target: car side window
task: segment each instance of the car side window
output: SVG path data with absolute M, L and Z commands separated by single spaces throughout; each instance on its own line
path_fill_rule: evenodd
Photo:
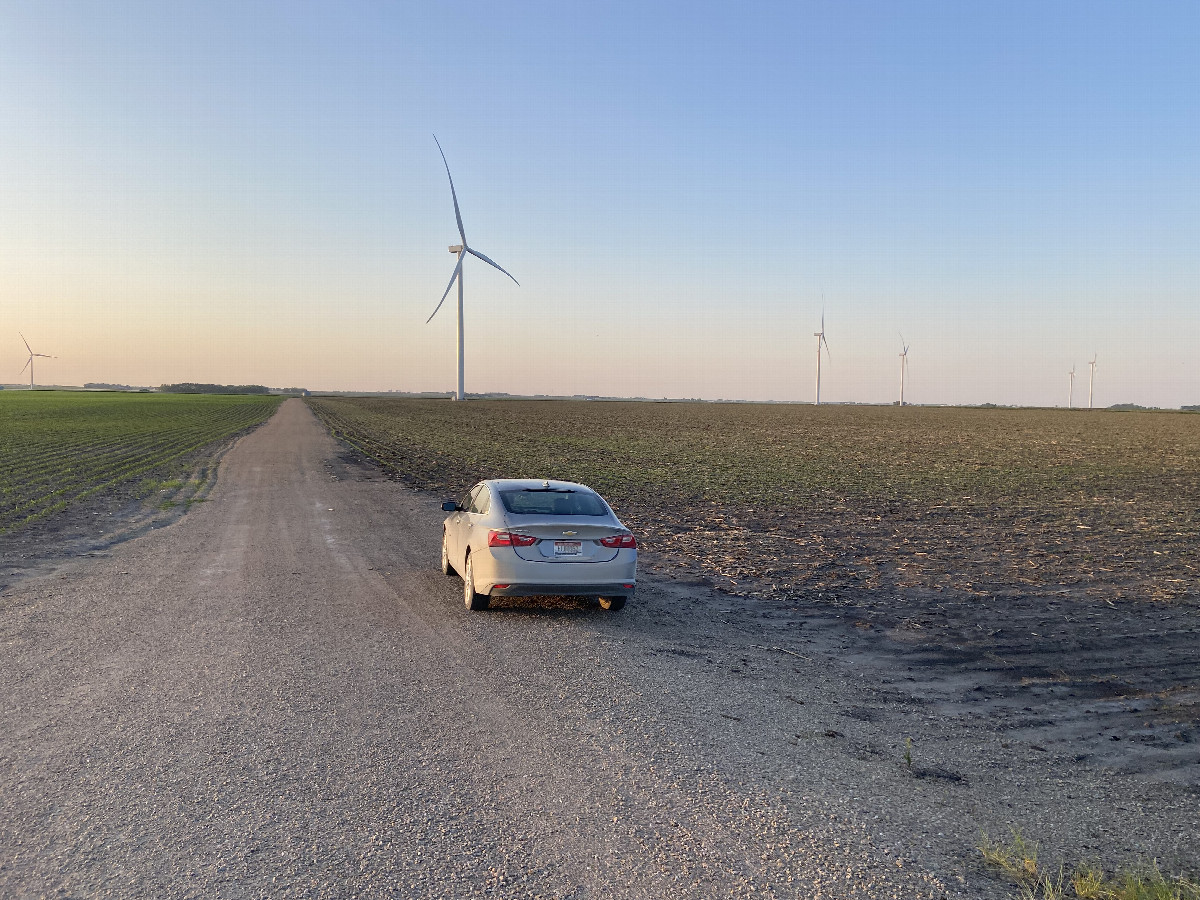
M 472 488 L 467 501 L 464 505 L 464 508 L 467 512 L 477 514 L 485 512 L 488 506 L 488 501 L 489 493 L 485 484 L 481 483 Z
M 474 488 L 462 496 L 458 503 L 460 510 L 465 511 L 469 511 L 473 502 L 474 495 L 477 488 Z

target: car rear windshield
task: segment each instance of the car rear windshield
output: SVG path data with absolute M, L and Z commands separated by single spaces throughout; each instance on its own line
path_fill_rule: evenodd
M 608 512 L 600 498 L 596 494 L 576 491 L 536 489 L 499 491 L 504 507 L 509 513 L 521 515 L 581 516 L 605 516 Z

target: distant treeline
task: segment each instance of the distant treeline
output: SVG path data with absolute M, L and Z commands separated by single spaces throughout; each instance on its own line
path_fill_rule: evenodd
M 269 388 L 261 385 L 230 385 L 187 383 L 179 383 L 177 384 L 164 384 L 159 387 L 160 392 L 171 393 L 200 394 L 269 394 Z

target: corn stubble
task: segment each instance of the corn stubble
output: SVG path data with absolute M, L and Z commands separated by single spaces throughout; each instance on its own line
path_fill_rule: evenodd
M 334 433 L 418 488 L 454 493 L 485 477 L 553 477 L 581 481 L 601 491 L 637 531 L 644 547 L 680 568 L 709 576 L 722 588 L 755 596 L 890 597 L 906 592 L 993 595 L 1037 591 L 1077 596 L 1164 601 L 1196 597 L 1200 554 L 1200 416 L 1184 413 L 684 403 L 480 400 L 456 404 L 438 400 L 311 398 L 308 404 Z

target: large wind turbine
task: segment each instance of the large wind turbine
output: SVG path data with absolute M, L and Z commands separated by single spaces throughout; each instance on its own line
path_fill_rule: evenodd
M 1094 354 L 1094 358 L 1089 364 L 1090 368 L 1089 383 L 1089 402 L 1088 406 L 1089 410 L 1093 408 L 1093 389 L 1097 355 Z
M 458 245 L 451 245 L 448 250 L 457 256 L 457 262 L 445 292 L 434 311 L 427 320 L 427 325 L 440 309 L 456 280 L 458 284 L 458 314 L 457 321 L 458 375 L 456 399 L 460 401 L 465 400 L 464 381 L 464 340 L 463 317 L 463 264 L 466 254 L 470 254 L 503 272 L 519 286 L 519 282 L 513 276 L 492 260 L 468 245 L 454 186 L 446 158 L 435 135 L 435 141 L 442 156 L 450 184 L 458 228 L 462 243 Z
M 1068 408 L 1073 409 L 1073 386 L 1076 373 L 1075 369 L 1074 363 L 1069 373 L 1069 397 Z
M 822 311 L 821 324 L 821 330 L 813 335 L 818 338 L 817 345 L 817 360 L 815 394 L 815 401 L 814 405 L 820 405 L 821 364 L 821 350 L 822 344 L 824 344 L 826 353 L 831 357 L 824 331 L 824 314 Z
M 29 356 L 26 363 L 21 371 L 22 375 L 27 367 L 29 369 L 30 377 L 30 390 L 35 390 L 34 379 L 34 366 L 33 362 L 35 357 L 48 358 L 56 358 L 50 355 L 39 353 L 35 353 L 31 348 L 23 334 L 19 333 L 28 350 Z
M 900 334 L 902 345 L 902 353 L 899 354 L 901 362 L 900 402 L 901 408 L 904 404 L 905 378 L 907 366 L 907 355 L 910 347 L 904 341 L 903 335 Z

